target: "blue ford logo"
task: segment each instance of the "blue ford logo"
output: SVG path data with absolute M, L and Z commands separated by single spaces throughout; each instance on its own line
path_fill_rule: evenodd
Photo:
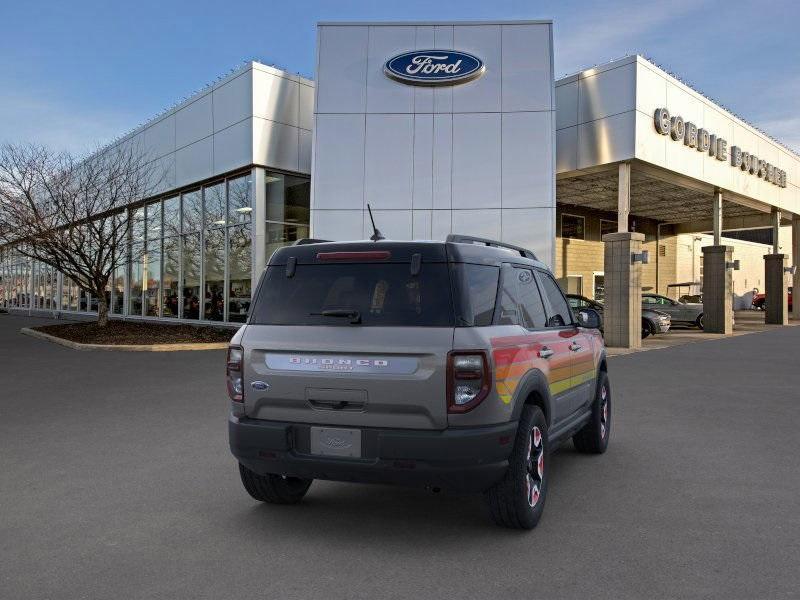
M 388 60 L 384 67 L 385 74 L 391 78 L 406 84 L 434 86 L 443 85 L 453 85 L 466 82 L 475 79 L 483 74 L 485 67 L 482 60 L 470 54 L 452 50 L 419 50 L 406 52 L 395 56 Z

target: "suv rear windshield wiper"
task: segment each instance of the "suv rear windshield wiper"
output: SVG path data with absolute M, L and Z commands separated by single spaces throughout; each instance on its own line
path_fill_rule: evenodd
M 313 312 L 309 315 L 316 316 L 334 317 L 345 318 L 350 318 L 350 324 L 361 324 L 361 316 L 359 311 L 354 309 L 329 309 L 318 312 Z

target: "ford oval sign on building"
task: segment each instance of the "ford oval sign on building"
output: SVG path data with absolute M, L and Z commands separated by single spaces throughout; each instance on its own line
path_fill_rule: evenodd
M 484 62 L 473 55 L 463 52 L 451 50 L 419 50 L 406 52 L 393 57 L 385 63 L 384 72 L 389 77 L 405 84 L 429 86 L 455 85 L 473 80 L 481 76 L 485 70 Z

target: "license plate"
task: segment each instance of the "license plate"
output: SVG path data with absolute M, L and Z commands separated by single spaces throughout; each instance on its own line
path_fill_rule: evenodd
M 361 430 L 355 429 L 346 429 L 322 427 L 311 427 L 310 438 L 310 450 L 312 454 L 319 455 L 343 457 L 361 457 Z

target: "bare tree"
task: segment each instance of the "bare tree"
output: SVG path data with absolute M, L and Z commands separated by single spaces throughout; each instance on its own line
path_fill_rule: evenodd
M 108 321 L 108 305 L 106 288 L 115 269 L 141 257 L 133 255 L 142 252 L 142 244 L 129 245 L 133 224 L 126 214 L 126 206 L 154 195 L 163 179 L 163 173 L 132 143 L 124 143 L 102 150 L 85 159 L 78 159 L 68 153 L 56 152 L 39 145 L 4 145 L 0 150 L 0 245 L 12 244 L 18 253 L 53 266 L 98 299 L 98 325 L 105 326 Z

